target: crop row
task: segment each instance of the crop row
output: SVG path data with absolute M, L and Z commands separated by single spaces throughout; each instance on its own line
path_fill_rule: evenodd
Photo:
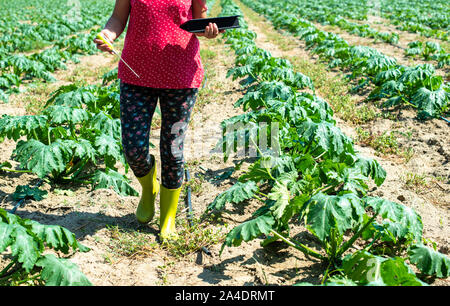
M 236 67 L 230 69 L 228 75 L 234 78 L 243 78 L 241 83 L 245 88 L 245 95 L 235 103 L 235 107 L 242 107 L 245 113 L 222 121 L 223 128 L 227 131 L 218 146 L 238 150 L 236 143 L 245 143 L 248 150 L 252 147 L 260 154 L 232 187 L 217 196 L 208 207 L 208 211 L 220 212 L 230 204 L 242 204 L 250 200 L 260 202 L 260 207 L 254 212 L 252 218 L 237 226 L 229 232 L 222 247 L 239 246 L 242 242 L 264 237 L 263 246 L 279 239 L 312 257 L 329 264 L 324 274 L 327 284 L 368 285 L 421 285 L 426 284 L 414 274 L 406 261 L 412 263 L 423 273 L 441 277 L 449 276 L 450 259 L 422 244 L 422 222 L 420 217 L 412 208 L 380 198 L 367 196 L 370 180 L 379 186 L 384 182 L 386 173 L 376 160 L 363 157 L 356 152 L 352 142 L 335 124 L 331 108 L 324 100 L 306 91 L 315 89 L 308 77 L 292 70 L 290 62 L 284 59 L 272 57 L 268 51 L 257 47 L 254 41 L 256 34 L 248 29 L 245 20 L 241 19 L 242 28 L 225 32 L 226 42 L 236 53 Z M 290 236 L 291 225 L 295 222 L 301 222 L 312 236 L 318 250 Z M 243 15 L 242 11 L 230 0 L 222 0 L 222 15 Z M 271 138 L 271 148 L 265 151 L 257 145 L 265 137 Z M 382 256 L 387 244 L 390 248 L 392 256 Z M 233 129 L 229 126 L 245 127 Z M 358 239 L 359 247 L 354 244 Z M 276 133 L 272 128 L 276 124 Z
M 62 86 L 51 95 L 43 111 L 36 115 L 13 116 L 3 115 L 0 119 L 0 139 L 7 138 L 17 142 L 11 158 L 19 162 L 20 171 L 34 173 L 41 179 L 53 184 L 90 184 L 93 189 L 104 188 L 111 188 L 121 195 L 139 195 L 129 184 L 129 178 L 118 172 L 117 163 L 121 163 L 128 172 L 128 165 L 123 157 L 120 133 L 119 104 L 119 89 L 116 68 L 105 75 L 101 84 L 79 87 L 74 84 Z M 36 275 L 36 279 L 39 284 L 54 285 L 90 285 L 89 280 L 79 271 L 78 267 L 69 261 L 52 255 L 45 255 L 44 250 L 48 247 L 67 254 L 71 250 L 85 252 L 89 249 L 78 243 L 71 232 L 58 226 L 40 224 L 34 221 L 22 219 L 5 211 L 0 208 L 0 253 L 10 246 L 12 252 L 11 263 L 0 274 L 1 279 L 10 279 L 13 270 L 22 271 Z M 9 162 L 0 163 L 0 171 L 16 171 Z
M 368 20 L 370 16 L 380 16 L 391 22 L 401 30 L 417 33 L 427 37 L 432 37 L 447 41 L 449 36 L 449 22 L 450 11 L 446 0 L 428 0 L 422 1 L 416 0 L 412 1 L 408 0 L 380 0 L 376 1 L 358 0 L 321 0 L 312 2 L 304 0 L 296 0 L 291 2 L 300 5 L 307 10 L 314 10 L 325 15 L 349 18 L 355 20 Z
M 381 32 L 371 27 L 367 24 L 361 24 L 347 20 L 343 15 L 355 19 L 360 19 L 363 17 L 356 15 L 359 11 L 355 11 L 353 7 L 343 9 L 342 7 L 330 6 L 326 3 L 320 2 L 301 1 L 295 0 L 288 0 L 283 3 L 283 6 L 292 13 L 302 17 L 302 18 L 323 24 L 336 26 L 346 31 L 351 34 L 355 34 L 362 37 L 367 37 L 393 44 L 397 44 L 399 39 L 399 35 L 395 33 Z
M 268 18 L 276 28 L 284 29 L 305 41 L 307 48 L 328 62 L 330 67 L 339 67 L 351 71 L 350 78 L 358 78 L 358 85 L 354 89 L 359 90 L 369 85 L 373 86 L 368 100 L 383 100 L 385 106 L 406 105 L 411 106 L 417 109 L 419 118 L 439 117 L 448 110 L 450 91 L 448 84 L 441 76 L 435 75 L 435 67 L 430 64 L 422 64 L 411 67 L 398 64 L 395 58 L 387 56 L 376 49 L 365 46 L 353 46 L 336 34 L 319 30 L 312 23 L 293 14 L 286 10 L 284 6 L 277 1 L 271 0 L 261 0 L 253 1 L 243 0 L 243 2 L 257 12 Z
M 392 21 L 394 25 L 397 25 L 400 30 L 418 33 L 428 37 L 433 37 L 444 40 L 448 40 L 449 36 L 450 16 L 450 9 L 446 0 L 397 0 L 394 2 L 385 0 L 369 2 L 369 0 L 367 3 L 371 9 L 375 9 L 380 12 L 382 16 Z
M 64 1 L 60 1 L 59 6 L 55 7 L 55 1 L 34 1 L 32 6 L 24 6 L 28 9 L 18 10 L 13 10 L 10 2 L 2 3 L 3 10 L 2 15 L 13 12 L 1 21 L 0 28 L 3 34 L 0 38 L 0 100 L 8 101 L 8 96 L 12 93 L 20 91 L 20 85 L 28 80 L 39 79 L 47 82 L 51 82 L 56 80 L 52 74 L 56 69 L 66 69 L 66 63 L 70 61 L 78 63 L 78 54 L 93 54 L 98 51 L 92 41 L 98 31 L 94 28 L 102 25 L 105 21 L 105 17 L 101 18 L 97 16 L 105 16 L 104 11 L 111 11 L 111 2 L 103 1 L 78 1 L 80 8 L 66 6 Z
M 80 87 L 76 85 L 65 85 L 56 90 L 47 102 L 44 109 L 40 114 L 17 116 L 3 115 L 0 119 L 0 138 L 8 138 L 18 142 L 11 157 L 20 163 L 19 167 L 35 174 L 42 179 L 46 178 L 55 183 L 75 183 L 90 184 L 94 188 L 107 188 L 111 187 L 121 195 L 137 195 L 136 191 L 128 184 L 129 180 L 123 175 L 117 172 L 116 163 L 121 162 L 127 171 L 128 166 L 123 156 L 120 133 L 119 104 L 119 91 L 117 80 L 106 86 L 107 82 L 117 78 L 117 68 L 104 76 L 105 80 L 103 84 Z M 8 171 L 7 167 L 1 170 Z
M 329 25 L 336 26 L 344 30 L 350 34 L 385 42 L 397 46 L 400 38 L 398 34 L 393 32 L 381 32 L 373 28 L 367 24 L 361 24 L 356 22 L 352 22 L 343 17 L 344 12 L 341 12 L 342 9 L 335 11 L 336 7 L 327 5 L 323 3 L 313 3 L 306 1 L 289 0 L 282 3 L 285 10 L 300 17 L 314 22 L 318 22 L 323 25 Z M 450 55 L 439 43 L 430 41 L 419 47 L 420 42 L 415 42 L 405 51 L 405 55 L 409 56 L 414 55 L 419 55 L 425 60 L 435 60 L 438 64 L 438 69 L 450 65 Z M 352 15 L 347 12 L 346 15 Z M 355 9 L 353 7 L 348 9 Z
M 18 1 L 12 2 L 3 1 L 0 5 L 1 10 L 0 15 L 1 19 L 0 28 L 2 35 L 0 38 L 0 55 L 7 55 L 20 52 L 26 52 L 52 45 L 57 42 L 76 33 L 80 33 L 100 24 L 105 21 L 105 12 L 112 10 L 112 2 L 103 0 L 88 1 L 84 0 L 68 1 L 61 0 L 53 1 L 49 0 L 37 1 Z

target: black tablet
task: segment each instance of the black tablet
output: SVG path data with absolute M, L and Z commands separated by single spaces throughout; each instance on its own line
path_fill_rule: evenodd
M 216 23 L 219 30 L 223 30 L 236 28 L 240 28 L 239 22 L 239 18 L 238 20 L 239 14 L 234 16 L 229 16 L 212 18 L 208 18 L 192 19 L 182 24 L 180 28 L 192 33 L 203 33 L 206 27 L 209 23 Z

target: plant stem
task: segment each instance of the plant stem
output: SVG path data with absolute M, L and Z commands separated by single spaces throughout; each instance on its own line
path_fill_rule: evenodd
M 87 161 L 88 157 L 84 157 L 86 158 L 82 159 L 75 164 L 69 172 L 67 172 L 67 175 L 69 175 L 77 171 L 77 169 L 83 168 L 85 164 Z M 75 177 L 79 174 L 77 173 L 73 176 Z
M 264 154 L 263 153 L 254 141 L 252 138 L 251 140 L 255 146 L 257 150 L 260 154 L 263 158 L 264 156 Z M 265 168 L 266 171 L 269 176 L 272 180 L 277 181 L 272 175 L 268 168 Z
M 47 133 L 48 139 L 48 145 L 51 145 L 51 141 L 50 130 L 50 128 Z
M 253 195 L 254 198 L 261 201 L 261 202 L 265 202 L 264 199 L 263 199 L 260 197 L 256 195 Z
M 417 109 L 418 107 L 418 106 L 408 101 L 402 97 L 401 97 L 404 103 Z
M 331 265 L 331 261 L 330 261 L 324 273 L 323 280 L 322 278 L 321 284 L 323 285 L 329 274 L 330 267 Z
M 378 240 L 381 235 L 381 232 L 379 232 L 373 239 L 370 244 L 366 247 L 365 246 L 364 250 L 369 251 L 370 249 L 373 245 L 376 240 Z
M 18 261 L 15 261 L 17 260 L 13 261 L 6 266 L 1 272 L 0 270 L 0 278 L 4 278 L 2 277 L 9 275 L 7 274 L 8 270 Z
M 263 193 L 258 190 L 255 192 L 258 193 L 258 194 L 267 198 L 268 198 L 268 195 L 267 195 Z
M 331 185 L 326 185 L 321 187 L 320 187 L 315 190 L 311 193 L 312 196 L 320 192 L 325 191 L 335 186 Z
M 7 171 L 17 173 L 32 173 L 32 171 L 30 170 L 18 170 L 7 168 L 0 168 L 0 171 Z
M 370 219 L 369 219 L 367 223 L 357 232 L 345 243 L 344 244 L 337 253 L 336 256 L 336 258 L 340 257 L 347 249 L 351 247 L 351 245 L 355 242 L 357 238 L 359 238 L 364 230 L 374 221 L 378 214 L 376 214 Z
M 35 139 L 35 140 L 39 140 L 38 136 L 35 129 L 33 129 L 32 132 Z
M 82 184 L 89 185 L 93 183 L 93 181 L 91 180 L 85 180 L 77 179 L 73 179 L 74 182 L 77 182 Z
M 313 157 L 315 161 L 316 160 L 317 160 L 325 154 L 328 152 L 326 151 L 324 151 L 324 152 L 317 156 L 318 157 Z
M 294 242 L 286 238 L 274 230 L 272 228 L 271 233 L 273 234 L 286 243 L 290 246 L 291 246 L 301 251 L 306 254 L 319 259 L 321 260 L 325 260 L 326 258 L 315 251 L 300 243 L 296 242 Z

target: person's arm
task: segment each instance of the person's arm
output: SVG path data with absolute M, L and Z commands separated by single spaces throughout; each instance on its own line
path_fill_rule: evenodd
M 115 6 L 112 14 L 101 33 L 112 42 L 120 36 L 124 30 L 126 26 L 130 12 L 131 7 L 130 0 L 116 0 Z M 103 51 L 108 52 L 113 52 L 110 48 L 99 39 L 95 39 L 94 41 L 97 45 L 97 48 Z
M 206 0 L 192 0 L 193 2 L 193 19 L 203 18 L 207 18 L 207 13 Z M 194 35 L 201 36 L 208 38 L 216 38 L 219 33 L 223 33 L 225 31 L 219 31 L 216 23 L 210 23 L 205 29 L 205 33 L 197 33 Z

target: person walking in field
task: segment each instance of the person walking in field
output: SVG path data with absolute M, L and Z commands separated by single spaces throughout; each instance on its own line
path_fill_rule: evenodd
M 141 197 L 136 212 L 138 222 L 145 224 L 152 220 L 155 210 L 155 197 L 160 191 L 160 236 L 163 241 L 177 238 L 175 219 L 184 173 L 183 142 L 190 117 L 204 73 L 200 55 L 200 45 L 197 36 L 203 36 L 209 39 L 217 37 L 220 32 L 216 24 L 209 24 L 201 34 L 192 34 L 178 27 L 189 19 L 206 18 L 206 0 L 116 0 L 114 11 L 101 33 L 111 41 L 116 40 L 128 25 L 122 57 L 125 62 L 134 70 L 136 74 L 120 61 L 118 69 L 118 76 L 120 80 L 120 114 L 122 133 L 122 147 L 127 161 L 142 187 Z M 152 119 L 158 99 L 160 101 L 161 117 L 160 151 L 161 169 L 161 184 L 157 181 L 155 157 L 149 153 L 149 136 Z M 98 39 L 94 39 L 98 49 L 107 52 L 112 52 L 109 46 Z

